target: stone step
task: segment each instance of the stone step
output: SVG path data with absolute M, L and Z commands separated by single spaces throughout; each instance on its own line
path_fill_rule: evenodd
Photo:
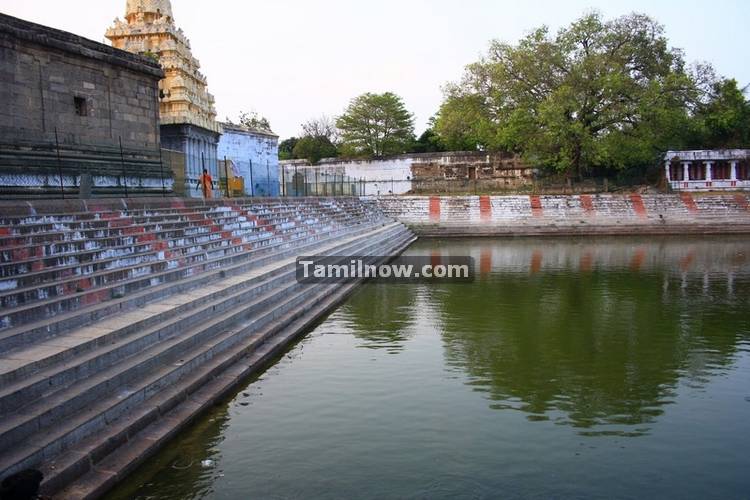
M 204 226 L 226 226 L 243 222 L 256 222 L 255 226 L 271 225 L 271 221 L 279 221 L 285 218 L 294 219 L 307 215 L 313 216 L 341 214 L 350 212 L 339 212 L 319 207 L 301 207 L 296 209 L 288 209 L 267 214 L 258 213 L 252 214 L 245 211 L 221 212 L 204 216 L 199 215 L 185 220 L 169 222 L 140 223 L 131 218 L 126 218 L 109 221 L 107 227 L 99 228 L 81 229 L 58 227 L 52 231 L 46 231 L 24 234 L 12 234 L 11 228 L 6 228 L 6 236 L 0 236 L 0 250 L 8 253 L 28 245 L 33 245 L 92 240 L 102 241 L 154 232 L 162 232 Z M 352 216 L 357 213 L 351 212 Z
M 0 468 L 5 474 L 30 466 L 59 453 L 87 435 L 105 426 L 161 389 L 170 385 L 199 367 L 214 355 L 235 345 L 260 327 L 285 315 L 318 292 L 321 287 L 308 287 L 294 284 L 257 300 L 249 306 L 244 316 L 248 322 L 243 326 L 242 331 L 232 327 L 244 315 L 240 312 L 229 319 L 218 319 L 185 332 L 178 337 L 171 337 L 110 367 L 99 375 L 87 378 L 55 396 L 59 406 L 77 404 L 81 406 L 89 400 L 92 405 L 74 414 L 63 412 L 56 426 L 47 430 L 27 428 L 26 432 L 35 432 L 33 437 L 14 448 L 14 452 L 0 461 Z M 372 237 L 365 236 L 360 240 L 360 248 L 382 249 L 386 239 L 376 239 L 377 243 L 367 243 Z M 261 316 L 251 315 L 258 307 L 267 312 Z M 405 231 L 405 238 L 412 238 Z
M 242 275 L 234 273 L 220 284 L 202 288 L 193 292 L 150 302 L 148 307 L 121 314 L 108 320 L 98 322 L 88 328 L 58 335 L 48 341 L 9 351 L 2 355 L 3 367 L 0 373 L 0 415 L 16 410 L 21 405 L 70 381 L 72 377 L 91 374 L 98 367 L 107 364 L 96 357 L 87 358 L 86 353 L 100 347 L 102 352 L 112 353 L 116 349 L 123 350 L 123 341 L 138 342 L 139 347 L 145 346 L 148 339 L 157 340 L 180 333 L 196 322 L 203 321 L 218 313 L 231 310 L 269 289 L 269 283 L 276 285 L 294 281 L 295 257 L 283 259 L 278 256 L 273 264 L 251 270 Z M 317 251 L 331 252 L 343 248 L 353 248 L 348 241 L 361 237 L 357 235 L 344 240 L 346 246 L 342 246 L 341 239 L 324 247 L 318 247 Z M 52 375 L 48 373 L 32 376 L 37 371 L 53 364 L 65 362 L 65 372 Z M 386 237 L 393 231 L 384 229 L 382 233 L 377 229 L 374 234 L 382 234 Z M 108 355 L 113 359 L 120 358 L 119 353 Z
M 288 210 L 290 206 L 296 206 L 305 207 L 310 205 L 311 200 L 303 199 L 290 199 L 266 201 L 256 198 L 233 200 L 215 200 L 212 204 L 192 203 L 179 200 L 180 206 L 160 205 L 157 200 L 149 199 L 142 208 L 127 208 L 122 206 L 116 210 L 107 209 L 96 211 L 91 209 L 87 211 L 69 211 L 57 204 L 51 206 L 49 210 L 39 210 L 38 203 L 34 203 L 33 214 L 27 212 L 23 214 L 11 215 L 4 213 L 0 216 L 0 226 L 8 226 L 31 225 L 38 223 L 73 222 L 77 221 L 106 220 L 127 217 L 173 216 L 197 214 L 216 214 L 229 208 L 238 211 L 249 211 L 261 214 L 271 214 L 275 211 L 281 211 Z M 361 207 L 357 199 L 337 198 L 335 199 L 313 199 L 315 206 L 334 208 L 340 207 L 345 209 Z
M 277 259 L 303 249 L 313 249 L 331 238 L 340 238 L 347 234 L 358 234 L 384 224 L 379 222 L 338 228 L 309 235 L 304 235 L 299 238 L 246 251 L 224 266 L 216 266 L 203 273 L 189 273 L 178 270 L 164 277 L 154 276 L 145 278 L 145 286 L 134 286 L 120 298 L 80 307 L 64 303 L 69 300 L 73 301 L 81 300 L 76 296 L 51 299 L 46 302 L 22 307 L 6 312 L 6 317 L 15 314 L 21 318 L 30 317 L 32 321 L 4 331 L 0 330 L 0 353 L 33 342 L 48 338 L 68 329 L 79 328 L 112 314 L 119 314 L 132 307 L 145 307 L 149 302 L 178 293 L 185 293 L 196 287 L 208 285 L 225 277 L 241 273 L 260 265 L 264 265 Z M 161 279 L 161 284 L 153 285 L 153 279 Z M 54 320 L 40 319 L 54 315 Z M 118 287 L 127 286 L 120 283 Z
M 94 279 L 101 272 L 105 273 L 121 267 L 131 267 L 130 260 L 134 259 L 143 262 L 165 261 L 165 252 L 168 252 L 170 260 L 197 254 L 203 251 L 208 252 L 221 247 L 228 247 L 261 242 L 280 234 L 286 234 L 296 229 L 313 229 L 321 223 L 336 223 L 342 220 L 325 217 L 295 219 L 286 218 L 270 225 L 271 229 L 258 227 L 248 222 L 243 225 L 210 226 L 198 234 L 185 238 L 165 238 L 157 233 L 150 233 L 136 237 L 136 242 L 143 241 L 139 244 L 105 249 L 92 252 L 81 252 L 74 256 L 66 256 L 67 260 L 73 258 L 76 262 L 52 267 L 45 265 L 42 269 L 33 270 L 37 263 L 47 264 L 51 259 L 39 259 L 22 264 L 12 263 L 0 266 L 0 273 L 11 274 L 2 282 L 15 284 L 13 291 L 17 292 L 26 287 L 34 288 L 38 283 L 55 282 L 70 276 L 74 279 Z M 132 249 L 129 253 L 124 249 Z M 1 298 L 7 294 L 0 294 Z M 28 270 L 30 264 L 32 269 Z
M 279 318 L 253 336 L 215 356 L 199 370 L 188 375 L 177 384 L 162 390 L 150 400 L 123 419 L 114 420 L 103 431 L 78 442 L 75 451 L 68 451 L 43 466 L 41 470 L 45 473 L 44 493 L 67 499 L 97 499 L 117 482 L 122 480 L 138 465 L 162 446 L 181 429 L 188 425 L 203 411 L 209 408 L 233 389 L 269 364 L 286 349 L 291 342 L 315 323 L 321 315 L 333 309 L 356 288 L 355 283 L 323 291 L 301 304 L 291 313 Z M 410 235 L 400 247 L 394 242 L 383 254 L 398 254 L 417 238 Z
M 15 393 L 19 402 L 36 401 L 19 408 L 13 413 L 3 415 L 3 420 L 0 424 L 0 449 L 8 448 L 38 432 L 67 418 L 85 407 L 90 410 L 92 404 L 111 393 L 113 388 L 127 385 L 141 374 L 158 366 L 170 365 L 190 346 L 209 343 L 215 332 L 224 330 L 244 319 L 258 315 L 305 287 L 294 282 L 294 271 L 287 274 L 287 280 L 272 284 L 271 290 L 247 302 L 245 306 L 230 314 L 208 320 L 203 316 L 198 326 L 188 327 L 196 318 L 180 318 L 179 324 L 162 325 L 157 329 L 131 336 L 121 342 L 98 348 L 89 355 L 75 357 L 74 363 L 67 363 L 55 374 L 45 373 L 42 381 L 35 384 L 43 390 L 46 384 L 49 389 L 43 394 L 27 390 Z M 344 251 L 355 253 L 369 247 L 360 243 L 356 246 L 338 247 Z M 61 383 L 66 384 L 60 390 L 54 390 Z
M 32 287 L 23 291 L 7 292 L 0 296 L 5 306 L 0 321 L 0 330 L 29 320 L 38 319 L 40 314 L 46 317 L 83 306 L 90 305 L 126 295 L 140 289 L 190 276 L 194 274 L 235 264 L 247 258 L 252 251 L 268 247 L 284 248 L 298 242 L 300 238 L 319 236 L 335 231 L 335 227 L 315 227 L 307 229 L 303 228 L 298 232 L 287 232 L 250 244 L 244 243 L 225 247 L 219 256 L 198 253 L 194 256 L 197 260 L 191 259 L 183 264 L 178 261 L 165 261 L 115 270 L 104 274 L 109 281 L 89 290 L 78 290 L 80 280 L 91 277 L 74 278 L 53 284 L 46 288 L 45 293 L 53 297 L 35 298 L 34 292 L 42 287 Z M 20 297 L 27 302 L 22 305 L 13 305 L 13 300 Z M 74 288 L 64 290 L 63 285 Z M 135 273 L 131 269 L 138 269 L 140 273 Z M 31 295 L 27 300 L 23 294 Z
M 151 248 L 157 241 L 164 240 L 178 244 L 183 240 L 193 240 L 202 238 L 213 232 L 224 232 L 245 229 L 261 233 L 269 231 L 268 227 L 286 223 L 290 220 L 303 221 L 327 218 L 333 221 L 349 220 L 368 216 L 366 213 L 334 214 L 328 215 L 315 212 L 303 217 L 287 218 L 278 220 L 272 219 L 264 226 L 258 225 L 257 220 L 237 222 L 230 225 L 199 224 L 177 229 L 161 230 L 115 237 L 80 239 L 62 242 L 47 242 L 14 248 L 0 250 L 0 276 L 12 275 L 14 269 L 26 268 L 33 271 L 37 268 L 43 269 L 64 263 L 74 257 L 78 262 L 93 260 L 101 255 L 116 254 L 138 253 L 139 248 Z

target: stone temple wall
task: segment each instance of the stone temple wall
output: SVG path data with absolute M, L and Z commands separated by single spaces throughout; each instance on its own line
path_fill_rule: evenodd
M 680 194 L 572 195 L 539 196 L 535 195 L 492 196 L 393 196 L 364 198 L 421 235 L 446 237 L 483 236 L 663 234 L 705 234 L 750 233 L 750 201 L 745 194 L 739 193 L 693 195 L 689 192 Z
M 162 192 L 163 184 L 171 184 L 171 179 L 162 179 L 159 158 L 158 82 L 162 75 L 160 66 L 147 58 L 127 53 L 71 34 L 0 14 L 0 193 L 7 195 L 48 195 L 60 193 L 60 172 L 64 189 L 70 196 L 78 196 L 83 177 L 90 179 L 92 195 L 123 193 L 127 185 L 132 193 Z
M 333 158 L 321 160 L 317 166 L 311 166 L 304 160 L 289 160 L 280 162 L 286 177 L 290 179 L 293 172 L 305 169 L 310 177 L 309 170 L 316 171 L 321 175 L 346 176 L 361 185 L 361 194 L 369 196 L 433 193 L 460 193 L 511 191 L 531 186 L 537 170 L 524 164 L 518 156 L 505 153 L 465 152 L 440 152 L 407 154 L 371 159 L 351 159 Z

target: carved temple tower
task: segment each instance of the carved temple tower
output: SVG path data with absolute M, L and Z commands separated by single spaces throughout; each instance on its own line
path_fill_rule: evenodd
M 115 48 L 152 57 L 160 62 L 165 74 L 159 85 L 160 95 L 161 142 L 163 148 L 183 152 L 186 157 L 186 182 L 192 195 L 198 195 L 195 185 L 204 166 L 217 179 L 217 146 L 220 135 L 220 126 L 217 122 L 213 96 L 208 93 L 206 77 L 199 72 L 200 64 L 192 54 L 189 41 L 181 30 L 175 24 L 170 0 L 127 0 L 125 20 L 116 19 L 112 27 L 105 34 Z

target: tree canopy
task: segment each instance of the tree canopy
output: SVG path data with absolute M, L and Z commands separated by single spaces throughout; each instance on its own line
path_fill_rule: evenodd
M 367 93 L 359 96 L 352 100 L 343 115 L 337 119 L 336 124 L 341 133 L 342 149 L 345 155 L 358 156 L 372 156 L 377 157 L 386 155 L 403 153 L 409 150 L 414 141 L 414 117 L 406 108 L 401 98 L 393 93 L 387 92 L 382 94 Z
M 704 148 L 745 148 L 750 146 L 750 103 L 745 96 L 745 89 L 740 89 L 736 80 L 731 79 L 714 82 L 709 92 L 709 97 L 706 102 L 698 107 L 696 115 Z
M 291 137 L 280 142 L 278 147 L 279 155 L 279 160 L 289 160 L 295 158 L 293 152 L 295 147 L 299 140 L 299 138 L 295 137 Z
M 579 176 L 598 168 L 623 168 L 652 163 L 665 149 L 683 147 L 688 144 L 695 125 L 691 118 L 701 102 L 701 78 L 712 73 L 687 71 L 681 52 L 669 47 L 662 26 L 646 15 L 633 14 L 605 22 L 597 12 L 576 21 L 553 36 L 546 27 L 538 28 L 515 45 L 493 41 L 486 57 L 468 66 L 461 82 L 447 86 L 435 127 L 442 141 L 451 149 L 482 149 L 520 152 L 532 163 Z
M 239 118 L 240 124 L 248 128 L 258 130 L 265 131 L 269 132 L 272 131 L 271 125 L 268 119 L 260 115 L 254 111 L 248 112 L 241 112 Z
M 318 136 L 306 136 L 301 138 L 294 147 L 292 156 L 296 159 L 306 159 L 313 165 L 317 163 L 324 158 L 336 157 L 338 153 L 337 147 L 325 136 L 320 135 Z

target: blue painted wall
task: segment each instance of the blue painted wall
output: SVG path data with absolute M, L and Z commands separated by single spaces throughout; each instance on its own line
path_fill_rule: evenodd
M 218 145 L 218 160 L 231 160 L 237 173 L 244 179 L 246 196 L 279 196 L 280 187 L 279 180 L 278 137 L 272 134 L 242 129 L 236 125 L 222 124 L 224 130 Z

